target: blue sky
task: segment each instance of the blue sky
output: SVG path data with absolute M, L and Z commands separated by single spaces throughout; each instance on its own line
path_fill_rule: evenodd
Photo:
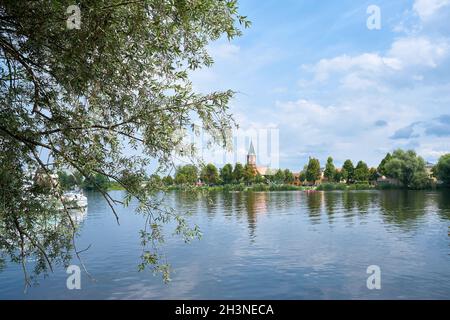
M 441 154 L 450 152 L 450 23 L 450 0 L 343 1 L 283 0 L 240 0 L 240 12 L 252 21 L 252 27 L 244 31 L 243 36 L 230 42 L 224 39 L 211 44 L 209 49 L 215 61 L 214 67 L 196 72 L 192 75 L 194 86 L 198 91 L 233 89 L 239 93 L 232 102 L 232 110 L 241 128 L 277 128 L 279 132 L 279 166 L 297 171 L 303 167 L 309 156 L 318 157 L 323 164 L 330 154 L 338 165 L 349 158 L 354 161 L 363 160 L 376 167 L 386 153 L 396 148 L 413 148 L 427 160 L 434 162 Z M 365 24 L 369 16 L 366 11 L 369 5 L 377 5 L 381 11 L 381 30 L 369 30 Z M 242 162 L 246 150 L 238 150 L 238 159 Z

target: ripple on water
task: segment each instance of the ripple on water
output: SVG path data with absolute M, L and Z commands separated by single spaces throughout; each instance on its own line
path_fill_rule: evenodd
M 406 299 L 448 299 L 450 295 L 450 263 L 449 246 L 450 196 L 439 192 L 423 192 L 377 191 L 373 192 L 294 192 L 213 194 L 206 199 L 195 194 L 171 193 L 167 199 L 180 212 L 191 211 L 190 223 L 199 225 L 203 234 L 202 240 L 187 244 L 171 237 L 173 225 L 166 229 L 167 240 L 162 250 L 173 267 L 172 281 L 168 286 L 162 283 L 160 276 L 154 277 L 150 271 L 136 272 L 141 250 L 138 233 L 143 226 L 144 217 L 134 214 L 132 207 L 118 209 L 121 225 L 117 225 L 107 205 L 98 194 L 89 194 L 88 215 L 82 224 L 78 241 L 80 248 L 93 245 L 83 256 L 84 262 L 97 281 L 93 283 L 83 277 L 84 289 L 76 293 L 65 290 L 66 274 L 62 268 L 54 275 L 42 280 L 39 287 L 31 289 L 26 298 L 147 299 L 312 299 L 378 299 L 383 298 Z M 18 265 L 8 264 L 0 275 L 0 298 L 23 298 L 23 275 Z M 379 265 L 382 271 L 382 290 L 375 292 L 366 289 L 367 271 L 368 265 Z

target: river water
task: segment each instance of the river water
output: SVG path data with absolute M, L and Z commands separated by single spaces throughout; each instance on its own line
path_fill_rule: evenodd
M 81 290 L 68 290 L 66 286 L 67 275 L 62 265 L 46 278 L 39 278 L 39 284 L 23 293 L 23 274 L 19 265 L 8 263 L 0 273 L 0 299 L 386 299 L 450 299 L 450 193 L 442 191 L 398 191 L 298 192 L 246 193 L 213 193 L 206 197 L 190 193 L 174 192 L 167 195 L 168 202 L 181 212 L 191 212 L 190 223 L 199 224 L 203 238 L 186 245 L 181 239 L 169 236 L 163 248 L 168 260 L 172 266 L 171 282 L 165 285 L 159 276 L 155 276 L 149 271 L 139 272 L 137 267 L 141 251 L 139 233 L 145 219 L 134 212 L 134 204 L 127 208 L 119 208 L 120 226 L 116 222 L 107 204 L 98 193 L 88 193 L 88 213 L 80 225 L 79 248 L 93 245 L 83 255 L 83 260 L 95 281 L 82 272 Z M 379 266 L 381 273 L 381 290 L 367 289 L 367 268 L 373 265 Z M 113 196 L 122 197 L 121 191 L 114 191 Z

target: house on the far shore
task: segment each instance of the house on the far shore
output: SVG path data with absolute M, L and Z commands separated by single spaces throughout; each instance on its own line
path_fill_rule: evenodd
M 293 173 L 294 178 L 293 185 L 298 186 L 302 185 L 302 180 L 301 182 L 300 177 L 301 173 L 300 172 L 298 173 Z
M 435 164 L 428 162 L 427 162 L 425 166 L 425 169 L 430 179 L 431 179 L 433 183 L 439 183 L 438 179 L 435 176 L 434 178 L 434 174 L 433 170 L 435 166 Z
M 294 178 L 294 182 L 292 184 L 296 186 L 307 185 L 311 185 L 311 183 L 306 182 L 308 181 L 303 181 L 303 183 L 300 179 L 301 172 L 297 173 L 293 173 Z M 324 177 L 324 168 L 321 168 L 320 171 L 321 176 L 320 179 L 315 182 L 316 185 L 325 182 L 327 182 L 327 178 Z

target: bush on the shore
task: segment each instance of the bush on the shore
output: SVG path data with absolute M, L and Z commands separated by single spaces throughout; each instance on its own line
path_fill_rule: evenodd
M 357 183 L 348 186 L 348 190 L 371 190 L 375 188 L 371 185 L 367 183 Z
M 346 190 L 347 188 L 348 187 L 344 184 L 334 183 L 326 183 L 319 185 L 316 189 L 316 190 L 321 191 L 329 191 L 342 190 Z
M 299 186 L 284 184 L 267 184 L 262 183 L 258 184 L 254 184 L 248 186 L 244 184 L 232 184 L 212 186 L 206 186 L 192 187 L 188 190 L 208 191 L 212 192 L 216 191 L 235 192 L 241 192 L 245 191 L 256 192 L 279 191 L 290 191 L 303 190 L 308 189 L 307 187 Z M 184 186 L 171 186 L 167 189 L 172 190 L 187 190 L 188 188 Z
M 345 191 L 350 190 L 348 191 L 355 190 L 371 190 L 375 187 L 367 183 L 358 183 L 349 185 L 341 183 L 323 183 L 316 188 L 316 190 L 321 191 Z

